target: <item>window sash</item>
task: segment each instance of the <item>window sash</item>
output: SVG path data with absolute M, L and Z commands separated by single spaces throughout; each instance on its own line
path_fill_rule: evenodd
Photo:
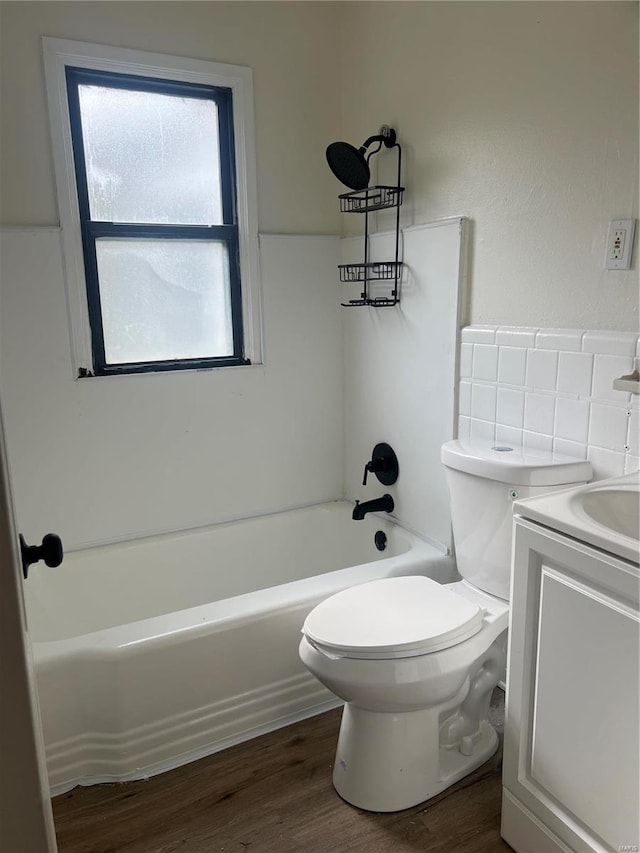
M 191 369 L 202 367 L 245 365 L 250 363 L 244 356 L 242 345 L 242 306 L 239 267 L 238 231 L 237 226 L 185 226 L 120 224 L 86 221 L 81 224 L 87 281 L 92 283 L 87 288 L 89 318 L 92 331 L 92 346 L 94 370 L 97 375 L 182 369 Z M 218 356 L 160 361 L 152 360 L 141 362 L 107 363 L 105 355 L 104 332 L 98 280 L 96 241 L 105 237 L 125 240 L 129 238 L 157 240 L 198 240 L 223 242 L 227 245 L 232 328 L 234 349 L 232 356 Z
M 78 199 L 94 372 L 99 375 L 190 369 L 251 364 L 244 354 L 239 238 L 236 216 L 235 171 L 231 90 L 221 87 L 72 67 L 66 68 L 67 94 Z M 215 100 L 218 108 L 220 167 L 223 225 L 189 225 L 118 223 L 91 220 L 79 95 L 79 85 L 91 85 Z M 126 239 L 213 240 L 227 243 L 233 340 L 233 355 L 229 356 L 110 364 L 106 360 L 95 241 L 101 237 Z

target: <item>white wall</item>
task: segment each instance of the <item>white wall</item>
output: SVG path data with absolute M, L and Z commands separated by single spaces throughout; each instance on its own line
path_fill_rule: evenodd
M 346 2 L 340 26 L 342 45 L 342 137 L 357 145 L 384 123 L 396 126 L 406 152 L 404 221 L 413 224 L 461 214 L 472 219 L 470 321 L 480 323 L 568 328 L 636 330 L 638 326 L 638 259 L 630 272 L 604 272 L 603 261 L 608 220 L 638 215 L 638 3 L 634 2 Z M 357 230 L 360 224 L 344 216 L 344 226 Z
M 19 525 L 28 540 L 38 541 L 48 530 L 60 533 L 67 548 L 159 531 L 185 528 L 337 498 L 341 495 L 342 466 L 341 348 L 338 291 L 335 279 L 339 240 L 331 237 L 260 237 L 264 311 L 265 365 L 253 367 L 73 380 L 58 229 L 4 230 L 1 243 L 0 366 L 7 439 Z
M 336 98 L 339 78 L 337 27 L 334 3 L 310 2 L 78 2 L 0 2 L 0 55 L 2 59 L 2 144 L 0 152 L 0 223 L 7 225 L 51 225 L 59 223 L 54 185 L 40 41 L 43 35 L 93 42 L 252 67 L 254 82 L 258 187 L 259 229 L 266 233 L 337 233 L 340 220 L 326 173 L 324 150 L 328 141 L 339 136 L 339 111 Z
M 604 272 L 602 263 L 607 224 L 611 218 L 638 216 L 638 4 L 634 2 L 345 2 L 81 2 L 0 2 L 0 53 L 2 57 L 2 126 L 0 222 L 9 225 L 50 225 L 58 223 L 46 113 L 39 38 L 44 34 L 248 65 L 254 69 L 260 230 L 271 233 L 337 233 L 342 227 L 334 198 L 340 187 L 327 173 L 323 150 L 330 140 L 344 138 L 358 144 L 384 121 L 395 125 L 405 146 L 407 198 L 403 213 L 407 225 L 463 214 L 472 220 L 472 294 L 470 322 L 598 329 L 634 330 L 638 324 L 638 263 L 632 272 Z M 344 217 L 343 227 L 358 230 L 359 224 Z
M 407 527 L 446 547 L 450 546 L 450 521 L 446 480 L 440 460 L 440 445 L 453 437 L 455 420 L 456 355 L 464 269 L 465 242 L 464 237 L 465 222 L 456 219 L 405 230 L 402 236 L 404 269 L 400 306 L 393 308 L 343 308 L 345 424 L 345 493 L 349 499 L 369 500 L 390 492 L 395 502 L 394 515 Z M 361 486 L 364 467 L 378 441 L 390 443 L 398 457 L 400 473 L 397 483 L 386 487 L 373 474 L 369 474 L 366 487 Z M 371 260 L 393 259 L 393 235 L 388 233 L 371 237 Z M 355 238 L 343 240 L 343 263 L 353 263 L 362 260 L 362 239 Z M 343 298 L 359 298 L 359 285 L 343 285 Z M 374 286 L 383 294 L 386 285 L 377 282 Z

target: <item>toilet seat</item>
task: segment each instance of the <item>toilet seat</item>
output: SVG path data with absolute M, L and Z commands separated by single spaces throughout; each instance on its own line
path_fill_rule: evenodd
M 461 643 L 481 631 L 485 611 L 476 603 L 460 596 L 429 578 L 418 576 L 408 576 L 378 580 L 352 587 L 332 596 L 317 606 L 308 616 L 301 630 L 311 644 L 331 657 L 365 659 L 386 659 L 411 657 L 439 651 Z

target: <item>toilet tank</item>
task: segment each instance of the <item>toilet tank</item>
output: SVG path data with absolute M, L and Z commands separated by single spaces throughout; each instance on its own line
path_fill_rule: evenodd
M 549 452 L 530 450 L 499 443 L 455 440 L 442 445 L 441 458 L 446 470 L 457 565 L 459 574 L 476 587 L 502 599 L 509 600 L 512 523 L 512 504 L 514 500 L 535 496 L 589 481 L 594 473 L 589 462 Z

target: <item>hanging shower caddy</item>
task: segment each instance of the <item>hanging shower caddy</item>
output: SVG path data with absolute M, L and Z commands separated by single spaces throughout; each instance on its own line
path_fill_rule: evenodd
M 403 264 L 399 259 L 399 230 L 400 209 L 403 199 L 404 187 L 400 186 L 401 174 L 401 149 L 394 129 L 383 126 L 379 134 L 371 137 L 358 149 L 344 142 L 335 142 L 327 148 L 327 158 L 330 167 L 338 179 L 353 191 L 339 195 L 340 211 L 344 213 L 364 214 L 364 262 L 339 265 L 340 281 L 344 283 L 360 283 L 362 287 L 360 298 L 341 303 L 345 307 L 369 306 L 378 307 L 393 307 L 400 301 L 400 285 Z M 369 214 L 376 211 L 396 208 L 395 239 L 395 254 L 393 260 L 371 261 L 369 254 Z M 397 149 L 397 181 L 395 186 L 369 185 L 370 173 L 368 162 L 371 156 L 379 152 L 384 147 Z M 389 281 L 389 294 L 384 296 L 371 296 L 370 283 Z M 364 156 L 372 143 L 378 143 L 378 147 Z

